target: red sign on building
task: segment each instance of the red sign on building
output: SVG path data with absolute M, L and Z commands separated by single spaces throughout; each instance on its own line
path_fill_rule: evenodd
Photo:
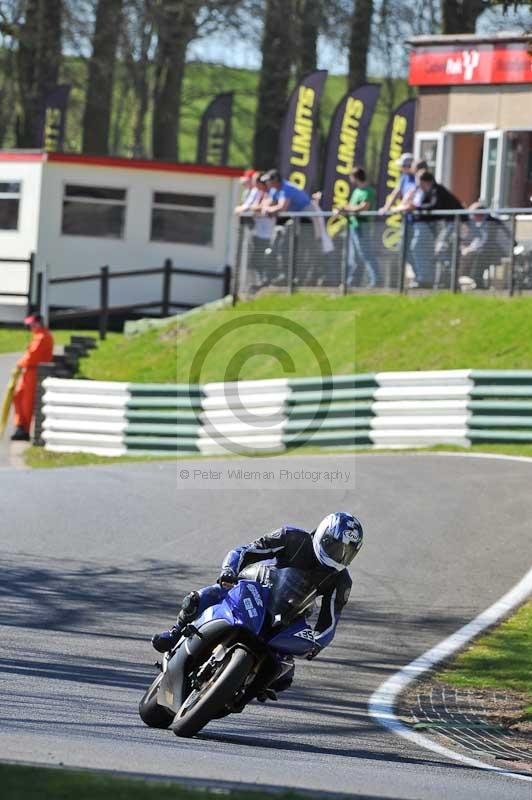
M 464 47 L 456 46 L 426 46 L 416 47 L 410 54 L 409 85 L 418 86 L 485 84 L 509 84 L 532 83 L 532 55 L 525 43 L 509 44 L 481 44 L 467 43 Z

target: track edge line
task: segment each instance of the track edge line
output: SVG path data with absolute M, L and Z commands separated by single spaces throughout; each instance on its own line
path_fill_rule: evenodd
M 532 777 L 506 769 L 485 763 L 479 760 L 465 756 L 431 740 L 419 733 L 415 732 L 402 723 L 394 713 L 394 707 L 398 696 L 412 683 L 439 663 L 459 651 L 482 632 L 501 620 L 528 599 L 532 592 L 532 567 L 509 591 L 487 609 L 450 636 L 396 672 L 374 691 L 368 703 L 369 713 L 378 724 L 412 743 L 445 757 L 474 768 L 494 772 L 517 779 L 532 782 Z M 481 456 L 503 460 L 526 461 L 530 463 L 532 459 L 500 454 L 470 454 L 438 453 L 437 455 L 476 457 Z

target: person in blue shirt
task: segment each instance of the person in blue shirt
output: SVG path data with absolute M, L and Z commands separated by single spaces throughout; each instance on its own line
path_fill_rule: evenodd
M 298 212 L 310 210 L 311 204 L 311 199 L 309 195 L 294 184 L 282 178 L 278 170 L 272 169 L 261 177 L 266 184 L 270 202 L 264 208 L 264 213 L 270 216 L 276 215 L 283 212 Z
M 396 160 L 395 164 L 401 168 L 401 174 L 397 186 L 387 199 L 384 205 L 379 209 L 380 213 L 387 213 L 399 200 L 404 201 L 412 192 L 416 186 L 414 166 L 414 156 L 410 153 L 403 153 L 400 158 Z
M 295 218 L 279 215 L 288 212 L 306 212 L 312 210 L 311 197 L 295 184 L 283 178 L 277 169 L 273 169 L 260 176 L 267 186 L 267 196 L 262 208 L 262 214 L 275 220 L 276 231 L 286 235 L 280 235 L 276 247 L 276 253 L 278 257 L 278 275 L 271 274 L 272 282 L 280 283 L 286 280 L 286 271 L 288 267 L 289 257 L 288 232 L 292 231 L 295 235 L 295 241 L 296 263 L 299 267 L 298 281 L 308 285 L 317 285 L 317 277 L 314 273 L 317 262 L 312 257 L 315 246 L 313 232 L 312 220 L 306 216 Z

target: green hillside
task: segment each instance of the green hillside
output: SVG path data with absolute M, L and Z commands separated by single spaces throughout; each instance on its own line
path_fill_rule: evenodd
M 92 379 L 146 382 L 190 382 L 192 365 L 205 355 L 201 370 L 192 370 L 192 380 L 200 382 L 225 380 L 307 376 L 319 374 L 320 366 L 314 351 L 322 349 L 334 375 L 361 372 L 465 368 L 532 369 L 532 340 L 529 335 L 532 312 L 532 298 L 504 299 L 442 293 L 421 297 L 393 296 L 389 295 L 336 297 L 328 295 L 299 294 L 294 296 L 270 295 L 217 311 L 203 310 L 173 322 L 168 326 L 130 337 L 113 334 L 81 364 L 82 375 Z M 252 318 L 254 314 L 272 315 L 271 319 Z M 318 349 L 311 341 L 312 336 L 318 343 Z

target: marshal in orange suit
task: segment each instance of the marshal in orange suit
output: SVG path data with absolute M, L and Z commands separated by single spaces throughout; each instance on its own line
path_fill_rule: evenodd
M 25 318 L 24 323 L 30 328 L 33 335 L 28 348 L 22 358 L 18 361 L 17 366 L 23 370 L 13 397 L 15 411 L 14 420 L 16 429 L 11 439 L 17 441 L 28 441 L 30 437 L 30 430 L 33 412 L 35 393 L 37 381 L 37 366 L 42 363 L 51 362 L 53 355 L 53 339 L 50 331 L 46 328 L 40 315 L 35 314 Z

